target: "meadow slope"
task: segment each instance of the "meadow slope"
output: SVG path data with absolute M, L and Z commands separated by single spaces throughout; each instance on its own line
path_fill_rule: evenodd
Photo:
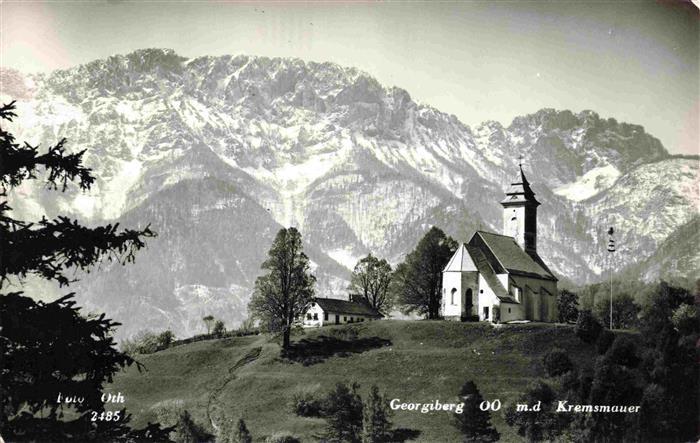
M 244 418 L 256 441 L 263 441 L 267 436 L 283 432 L 297 436 L 303 441 L 316 441 L 325 429 L 324 419 L 298 417 L 291 410 L 291 400 L 296 393 L 307 392 L 322 396 L 338 382 L 359 382 L 363 396 L 372 384 L 376 384 L 388 399 L 399 398 L 403 401 L 422 403 L 434 401 L 455 402 L 460 387 L 467 379 L 475 382 L 486 400 L 501 399 L 502 410 L 493 414 L 493 422 L 505 441 L 522 441 L 504 421 L 504 409 L 516 400 L 530 382 L 543 376 L 542 357 L 550 348 L 559 347 L 567 350 L 575 362 L 583 363 L 594 359 L 595 349 L 581 342 L 574 334 L 573 326 L 544 324 L 507 325 L 497 328 L 487 324 L 434 321 L 380 321 L 306 331 L 293 339 L 316 343 L 322 335 L 355 347 L 341 355 L 317 356 L 314 363 L 309 365 L 280 359 L 280 347 L 277 341 L 267 335 L 212 340 L 177 346 L 151 355 L 137 356 L 147 369 L 141 373 L 134 367 L 119 374 L 109 388 L 111 392 L 121 391 L 125 396 L 127 411 L 132 412 L 135 426 L 156 420 L 157 407 L 179 402 L 190 411 L 195 420 L 213 432 L 212 421 L 218 426 L 228 421 Z M 421 413 L 397 410 L 393 417 L 394 427 L 419 431 L 415 441 L 434 442 L 460 441 L 449 412 Z

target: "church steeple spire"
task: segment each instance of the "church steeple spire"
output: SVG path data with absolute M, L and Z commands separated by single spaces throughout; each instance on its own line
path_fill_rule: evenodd
M 500 203 L 504 208 L 504 235 L 513 237 L 520 246 L 529 254 L 536 254 L 537 208 L 540 204 L 535 198 L 535 194 L 532 190 L 523 170 L 522 165 L 522 156 L 519 157 L 518 170 L 516 176 L 512 179 L 509 187 L 506 193 L 506 198 Z

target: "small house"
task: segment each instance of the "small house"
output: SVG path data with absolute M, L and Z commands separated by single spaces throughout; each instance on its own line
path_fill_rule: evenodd
M 380 319 L 383 317 L 379 312 L 363 303 L 353 302 L 338 299 L 326 298 L 315 298 L 303 319 L 303 327 L 320 327 L 325 325 L 354 323 L 358 323 Z

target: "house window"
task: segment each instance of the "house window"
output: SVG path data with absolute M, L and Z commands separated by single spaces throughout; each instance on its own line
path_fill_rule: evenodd
M 347 322 L 347 316 L 344 316 L 343 319 L 344 322 Z
M 508 308 L 508 312 L 511 313 L 511 308 Z
M 457 292 L 456 288 L 453 288 L 451 291 L 451 304 L 454 305 L 455 305 L 455 293 Z
M 307 313 L 307 320 L 311 320 L 312 319 L 312 315 L 309 313 Z
M 480 289 L 480 293 L 483 294 L 484 290 L 483 292 L 483 289 Z
M 327 321 L 329 320 L 329 316 L 328 312 L 325 312 L 324 315 L 324 320 Z
M 313 319 L 316 320 L 318 320 L 318 313 L 314 313 L 313 315 Z

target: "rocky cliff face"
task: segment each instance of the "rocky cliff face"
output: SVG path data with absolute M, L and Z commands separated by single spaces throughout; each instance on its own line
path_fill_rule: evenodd
M 133 226 L 150 223 L 160 234 L 130 268 L 113 267 L 84 277 L 78 288 L 93 309 L 103 309 L 125 323 L 124 336 L 146 327 L 172 327 L 179 336 L 202 330 L 201 317 L 208 313 L 223 317 L 230 326 L 242 320 L 255 276 L 277 229 L 294 224 L 301 230 L 317 270 L 321 294 L 342 296 L 349 270 L 358 258 L 370 251 L 398 263 L 432 224 L 441 227 L 460 241 L 467 241 L 475 228 L 501 231 L 501 198 L 520 158 L 540 202 L 539 252 L 557 274 L 576 283 L 596 281 L 605 265 L 605 231 L 611 223 L 619 233 L 618 268 L 650 258 L 657 246 L 695 215 L 698 202 L 698 159 L 671 158 L 659 141 L 637 126 L 602 118 L 590 110 L 579 113 L 546 109 L 515 119 L 508 128 L 491 121 L 470 129 L 453 116 L 413 101 L 405 90 L 386 87 L 359 70 L 331 64 L 242 56 L 183 58 L 171 51 L 148 49 L 44 75 L 26 76 L 3 69 L 5 99 L 19 97 L 16 138 L 46 145 L 66 136 L 72 149 L 88 149 L 86 161 L 99 179 L 87 195 L 72 190 L 60 196 L 29 185 L 15 191 L 12 204 L 21 215 L 34 219 L 42 214 L 69 213 L 91 224 L 114 219 Z

